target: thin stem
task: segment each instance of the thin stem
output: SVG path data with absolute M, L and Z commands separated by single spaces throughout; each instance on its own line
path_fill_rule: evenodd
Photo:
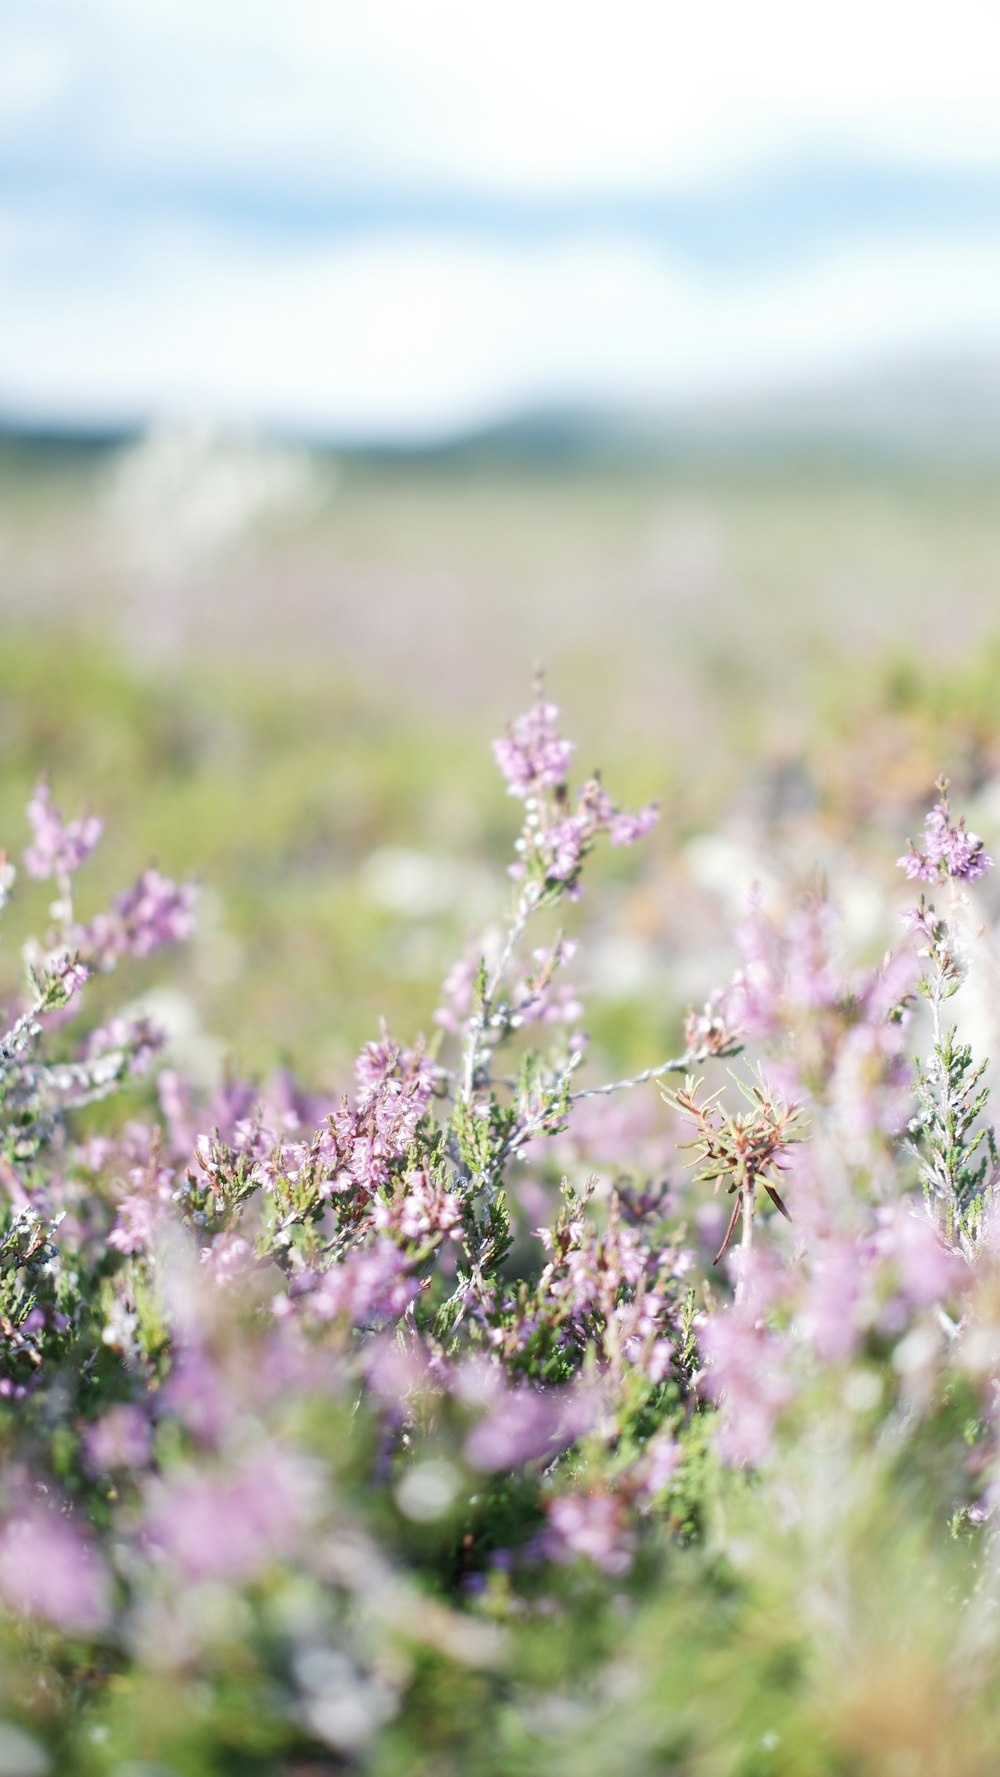
M 66 869 L 56 872 L 56 880 L 58 899 L 60 936 L 63 942 L 69 943 L 72 935 L 73 923 L 73 892 L 71 874 Z
M 669 1073 L 687 1074 L 693 1068 L 722 1053 L 727 1057 L 739 1053 L 739 1048 L 728 1049 L 722 1052 L 703 1047 L 696 1050 L 688 1051 L 682 1056 L 669 1059 L 634 1076 L 601 1086 L 588 1088 L 572 1093 L 570 1103 L 589 1098 L 607 1095 L 643 1084 Z
M 471 1104 L 475 1086 L 477 1064 L 481 1042 L 488 1026 L 495 998 L 517 945 L 537 904 L 537 896 L 529 894 L 528 889 L 534 885 L 527 885 L 507 935 L 502 952 L 485 986 L 479 1010 L 468 1034 L 464 1063 L 461 1097 L 466 1104 Z
M 491 1171 L 492 1175 L 500 1172 L 505 1164 L 521 1150 L 544 1126 L 553 1113 L 553 1106 L 550 1102 L 542 1111 L 538 1112 L 519 1125 L 504 1142 L 498 1151 Z M 581 1054 L 573 1053 L 555 1082 L 554 1093 L 556 1099 L 582 1060 Z M 569 1095 L 568 1103 L 574 1102 L 574 1098 L 587 1095 Z
M 735 1293 L 735 1304 L 738 1308 L 745 1298 L 748 1283 L 749 1261 L 753 1240 L 756 1192 L 755 1186 L 753 1182 L 741 1190 L 742 1208 L 742 1232 L 739 1253 L 737 1277 Z

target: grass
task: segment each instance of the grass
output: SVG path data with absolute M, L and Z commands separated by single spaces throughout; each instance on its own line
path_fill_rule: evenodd
M 402 1036 L 426 1023 L 454 951 L 504 907 L 503 873 L 516 815 L 490 762 L 488 740 L 526 700 L 533 663 L 543 658 L 585 771 L 598 764 L 623 801 L 661 795 L 666 819 L 644 862 L 609 858 L 604 873 L 617 879 L 613 920 L 590 934 L 613 961 L 612 937 L 632 936 L 651 958 L 644 978 L 619 992 L 605 967 L 591 1028 L 613 1059 L 627 1064 L 672 1041 L 697 967 L 670 947 L 686 922 L 672 908 L 691 889 L 677 852 L 689 836 L 752 817 L 778 842 L 788 798 L 814 805 L 820 852 L 847 823 L 903 828 L 942 765 L 973 788 L 1000 771 L 994 728 L 995 588 L 1000 579 L 995 476 L 829 464 L 577 466 L 411 462 L 320 464 L 308 501 L 250 515 L 222 546 L 190 550 L 182 522 L 190 485 L 163 496 L 155 559 L 136 546 L 110 496 L 111 459 L 87 454 L 0 454 L 0 540 L 3 544 L 0 835 L 17 847 L 28 787 L 47 768 L 67 812 L 88 801 L 107 817 L 106 843 L 81 884 L 93 908 L 153 859 L 172 874 L 199 874 L 206 937 L 190 950 L 181 978 L 206 1028 L 255 1071 L 285 1056 L 310 1077 L 340 1077 L 380 1012 Z M 12 910 L 7 955 L 12 965 L 21 915 Z M 116 983 L 116 996 L 150 980 L 149 971 Z

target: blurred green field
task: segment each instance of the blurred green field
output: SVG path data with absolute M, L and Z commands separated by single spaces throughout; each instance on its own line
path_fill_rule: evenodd
M 169 976 L 215 1044 L 191 1037 L 208 1068 L 228 1052 L 253 1071 L 287 1059 L 316 1083 L 342 1080 L 351 1054 L 384 1014 L 400 1037 L 429 1026 L 439 983 L 457 948 L 505 910 L 504 866 L 518 815 L 491 763 L 489 740 L 529 698 L 532 667 L 542 661 L 585 773 L 598 764 L 621 800 L 663 797 L 665 822 L 644 855 L 614 854 L 602 867 L 614 886 L 591 933 L 592 1031 L 617 1062 L 645 1060 L 673 1044 L 687 999 L 712 985 L 714 915 L 683 848 L 696 835 L 725 832 L 735 846 L 799 845 L 803 820 L 821 855 L 858 825 L 887 856 L 942 766 L 969 792 L 987 796 L 1000 771 L 997 710 L 1000 472 L 825 462 L 661 463 L 343 462 L 185 440 L 115 452 L 0 451 L 0 728 L 6 767 L 0 787 L 0 834 L 12 851 L 23 843 L 25 794 L 45 768 L 67 813 L 89 801 L 108 821 L 103 850 L 80 881 L 86 913 L 153 859 L 170 874 L 196 873 L 202 884 L 202 935 L 178 967 L 160 960 L 107 986 L 109 1003 Z M 29 921 L 25 896 L 8 917 L 7 970 Z

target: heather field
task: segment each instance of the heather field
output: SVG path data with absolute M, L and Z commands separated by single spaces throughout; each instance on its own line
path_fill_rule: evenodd
M 997 769 L 993 681 L 1000 652 L 998 471 L 846 461 L 600 462 L 466 456 L 346 460 L 223 442 L 189 431 L 121 452 L 9 447 L 0 454 L 0 620 L 3 624 L 4 820 L 13 823 L 39 770 L 51 770 L 69 803 L 92 802 L 106 814 L 100 889 L 154 856 L 203 882 L 199 945 L 176 965 L 201 1024 L 255 1070 L 287 1057 L 311 1079 L 343 1069 L 368 1031 L 373 1010 L 407 1026 L 422 1019 L 456 947 L 501 910 L 510 811 L 487 748 L 542 666 L 575 731 L 581 764 L 598 765 L 633 799 L 660 798 L 662 821 L 641 873 L 611 865 L 614 911 L 595 913 L 603 943 L 593 964 L 602 1036 L 622 1060 L 634 1060 L 703 987 L 717 960 L 718 922 L 704 911 L 705 890 L 734 907 L 773 846 L 796 851 L 786 831 L 810 831 L 793 867 L 807 874 L 850 834 L 865 844 L 872 822 L 903 823 L 943 767 L 982 794 Z
M 999 1037 L 1000 473 L 994 466 L 839 455 L 467 452 L 342 458 L 186 432 L 119 449 L 11 444 L 0 449 L 0 807 L 3 1017 L 0 1064 L 0 1777 L 611 1777 L 994 1777 L 999 1730 L 1000 1172 L 990 1092 Z

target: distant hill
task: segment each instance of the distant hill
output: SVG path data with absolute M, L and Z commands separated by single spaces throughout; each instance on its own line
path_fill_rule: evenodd
M 347 435 L 282 440 L 360 458 L 478 464 L 637 464 L 648 461 L 705 462 L 764 458 L 969 464 L 1000 463 L 1000 364 L 999 360 L 896 365 L 852 374 L 819 386 L 771 390 L 669 406 L 606 410 L 554 405 L 513 414 L 444 441 L 359 443 Z M 142 435 L 144 427 L 91 429 L 36 424 L 4 411 L 0 395 L 0 458 L 68 465 L 105 455 Z

